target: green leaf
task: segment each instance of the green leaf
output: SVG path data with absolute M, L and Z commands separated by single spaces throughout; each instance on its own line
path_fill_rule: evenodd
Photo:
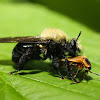
M 85 100 L 100 99 L 100 77 L 93 74 L 89 73 L 87 78 L 82 81 L 81 83 L 77 84 L 70 84 L 74 81 L 66 78 L 67 79 L 62 80 L 61 81 L 59 77 L 55 77 L 57 73 L 54 70 L 52 66 L 51 68 L 51 61 L 49 60 L 43 61 L 33 61 L 26 64 L 24 69 L 17 74 L 10 76 L 10 72 L 15 70 L 15 66 L 11 59 L 12 54 L 12 50 L 16 43 L 0 43 L 0 100 L 52 100 L 67 100 L 65 99 L 72 100 L 78 99 Z M 69 17 L 55 11 L 53 11 L 49 9 L 44 6 L 37 4 L 32 4 L 28 3 L 22 4 L 15 3 L 11 4 L 11 3 L 7 4 L 1 3 L 0 6 L 0 37 L 5 37 L 26 36 L 39 36 L 43 30 L 44 29 L 48 27 L 52 27 L 61 29 L 67 33 L 68 37 L 69 38 L 76 37 L 80 31 L 82 31 L 82 35 L 79 40 L 80 40 L 83 47 L 83 55 L 86 55 L 89 60 L 91 61 L 92 67 L 92 72 L 99 73 L 100 75 L 100 52 L 99 54 L 100 48 L 100 34 L 94 30 L 89 28 L 85 25 L 74 20 Z

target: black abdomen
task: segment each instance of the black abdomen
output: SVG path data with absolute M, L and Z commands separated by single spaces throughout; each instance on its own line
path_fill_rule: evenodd
M 40 53 L 40 49 L 38 45 L 37 47 L 37 44 L 27 43 L 18 43 L 14 48 L 12 52 L 12 61 L 16 63 L 20 62 L 19 61 L 19 60 L 23 54 L 27 54 L 27 56 L 25 60 L 28 61 L 32 59 L 36 59 L 36 60 L 40 59 L 40 55 L 39 57 Z

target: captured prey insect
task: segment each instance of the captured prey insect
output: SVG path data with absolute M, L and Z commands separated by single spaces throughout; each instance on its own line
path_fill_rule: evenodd
M 79 34 L 77 38 L 72 38 L 74 39 L 69 40 L 66 35 L 62 30 L 53 28 L 48 28 L 46 29 L 42 32 L 40 36 L 28 37 L 16 37 L 10 38 L 12 37 L 4 38 L 0 38 L 0 43 L 12 43 L 16 42 L 18 43 L 14 48 L 12 52 L 12 61 L 16 63 L 17 67 L 17 70 L 10 73 L 12 74 L 19 71 L 24 68 L 25 63 L 31 60 L 46 60 L 47 58 L 51 59 L 52 63 L 52 64 L 57 71 L 59 75 L 60 75 L 63 80 L 64 76 L 63 78 L 62 74 L 59 69 L 60 65 L 59 62 L 60 64 L 61 59 L 65 59 L 65 65 L 68 66 L 68 59 L 65 57 L 68 56 L 74 57 L 78 56 L 78 53 L 81 52 L 81 49 L 78 44 L 78 38 L 80 37 L 81 33 L 81 31 Z M 43 54 L 43 57 L 39 56 L 42 54 Z M 70 72 L 71 77 L 72 77 L 72 75 Z M 69 68 L 69 73 L 70 71 L 70 69 Z M 67 51 L 67 56 L 66 54 Z
M 88 72 L 92 73 L 96 75 L 100 76 L 100 74 L 96 74 L 96 73 L 90 71 L 91 69 L 91 64 L 87 57 L 82 55 L 81 56 L 73 57 L 67 57 L 68 63 L 69 61 L 69 66 L 67 67 L 68 71 L 69 69 L 71 70 L 66 73 L 71 74 L 73 74 L 71 78 L 74 80 L 74 83 L 79 83 L 76 79 L 75 79 L 78 73 L 81 72 L 82 68 L 84 71 L 83 73 L 86 73 L 82 79 L 81 78 L 80 82 L 88 75 Z M 76 68 L 78 68 L 76 72 L 77 73 L 73 73 L 72 69 L 73 70 Z M 60 60 L 63 61 L 65 61 L 65 59 Z M 64 76 L 67 77 L 67 76 L 68 75 Z

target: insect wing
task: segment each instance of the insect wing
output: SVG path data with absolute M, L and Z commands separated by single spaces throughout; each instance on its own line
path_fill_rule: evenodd
M 33 36 L 35 37 L 29 36 L 27 37 L 10 37 L 4 38 L 0 38 L 0 43 L 17 43 L 15 42 L 22 43 L 40 43 L 45 42 L 47 41 L 42 41 L 40 37 L 38 36 Z

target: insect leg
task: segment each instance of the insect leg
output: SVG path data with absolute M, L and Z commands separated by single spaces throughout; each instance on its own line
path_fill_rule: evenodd
M 69 76 L 70 74 L 70 76 L 74 81 L 74 83 L 79 83 L 75 78 L 72 73 L 71 66 L 72 65 L 67 65 L 66 69 L 68 74 Z
M 28 48 L 25 53 L 23 53 L 21 57 L 20 57 L 18 62 L 17 65 L 17 70 L 10 73 L 10 75 L 11 75 L 16 72 L 20 71 L 24 66 L 24 64 L 28 61 L 32 59 L 30 56 L 30 59 L 28 55 L 30 54 L 30 48 Z
M 52 63 L 54 67 L 57 71 L 58 73 L 61 77 L 61 79 L 65 79 L 64 78 L 61 73 L 59 69 L 60 65 L 60 61 L 59 58 L 51 56 Z
M 85 78 L 86 78 L 86 77 L 88 74 L 88 72 L 83 72 L 87 74 L 83 76 L 85 77 L 82 78 L 80 82 Z
M 67 77 L 67 75 L 71 75 L 70 76 L 74 81 L 74 83 L 78 83 L 80 82 L 77 82 L 75 78 L 72 73 L 72 68 L 71 70 L 72 67 L 69 63 L 69 62 L 65 56 L 65 62 L 67 74 L 65 77 Z
M 70 77 L 75 81 L 73 82 L 78 83 L 72 73 L 72 68 L 71 70 L 72 66 L 68 63 L 70 62 L 68 60 L 65 56 L 63 60 L 64 60 L 64 63 L 66 67 L 67 75 L 63 78 L 66 78 L 68 74 L 69 76 L 70 74 Z
M 79 68 L 78 68 L 74 76 L 74 79 L 76 77 L 79 71 Z

